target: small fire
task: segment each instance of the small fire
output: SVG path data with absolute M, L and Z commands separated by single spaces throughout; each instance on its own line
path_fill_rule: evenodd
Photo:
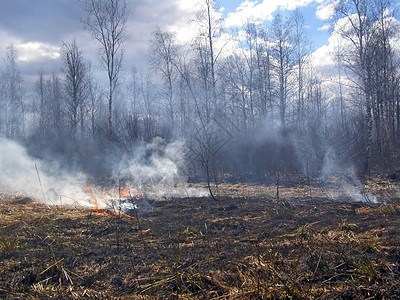
M 113 187 L 108 190 L 103 190 L 101 191 L 93 186 L 86 184 L 83 190 L 86 192 L 93 202 L 94 206 L 91 210 L 92 212 L 110 215 L 114 217 L 125 217 L 129 219 L 133 219 L 133 217 L 128 214 L 122 211 L 126 209 L 126 208 L 131 209 L 136 207 L 134 203 L 135 201 L 140 199 L 143 195 L 137 191 L 136 186 L 132 190 L 132 194 L 129 185 L 121 186 L 117 188 Z
M 94 207 L 95 205 L 94 209 L 96 210 L 98 209 L 97 198 L 96 193 L 94 191 L 94 187 L 90 186 L 91 185 L 86 184 L 84 188 L 84 190 L 89 196 L 93 201 L 94 203 Z
M 130 197 L 130 191 L 129 186 L 124 186 L 126 187 L 120 187 L 119 192 L 121 198 L 126 198 Z

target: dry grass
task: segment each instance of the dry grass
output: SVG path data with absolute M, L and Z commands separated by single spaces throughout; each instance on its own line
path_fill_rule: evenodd
M 94 214 L 90 210 L 47 207 L 28 198 L 3 196 L 0 200 L 0 297 L 7 299 L 47 299 L 51 298 L 90 299 L 211 299 L 387 299 L 400 297 L 400 227 L 398 221 L 400 214 L 399 202 L 390 195 L 384 196 L 393 200 L 383 205 L 335 201 L 321 197 L 293 203 L 287 199 L 305 197 L 287 189 L 287 198 L 277 202 L 265 192 L 262 197 L 246 197 L 234 192 L 229 198 L 227 194 L 217 202 L 204 198 L 154 202 L 151 211 L 139 211 L 139 218 L 130 219 Z M 230 188 L 244 191 L 247 187 L 236 185 Z M 264 187 L 250 186 L 256 192 Z

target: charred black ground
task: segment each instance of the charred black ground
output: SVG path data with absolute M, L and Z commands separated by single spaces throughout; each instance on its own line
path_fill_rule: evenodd
M 207 198 L 191 198 L 157 201 L 148 200 L 150 206 L 145 210 L 137 209 L 134 220 L 93 213 L 89 209 L 49 207 L 22 196 L 2 196 L 0 202 L 0 297 L 7 299 L 89 298 L 110 299 L 172 299 L 176 298 L 191 299 L 256 299 L 277 298 L 316 299 L 395 299 L 400 297 L 400 228 L 398 221 L 400 214 L 400 199 L 394 196 L 397 183 L 376 179 L 369 180 L 368 189 L 387 202 L 378 204 L 335 200 L 319 195 L 305 197 L 300 191 L 302 185 L 282 187 L 279 202 L 274 194 L 275 186 L 241 185 L 220 185 L 218 201 Z

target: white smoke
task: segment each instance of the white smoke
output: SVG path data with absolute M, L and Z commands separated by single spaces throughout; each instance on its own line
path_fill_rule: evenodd
M 86 177 L 83 173 L 68 174 L 64 172 L 57 163 L 51 163 L 40 160 L 36 160 L 29 156 L 25 148 L 16 142 L 4 138 L 0 138 L 0 191 L 8 193 L 21 193 L 35 198 L 47 204 L 66 205 L 77 205 L 86 206 L 91 205 L 89 197 L 84 192 L 83 188 L 86 181 Z
M 353 165 L 341 165 L 339 161 L 336 158 L 334 150 L 332 148 L 328 148 L 327 152 L 325 154 L 323 163 L 322 174 L 322 178 L 325 182 L 329 181 L 333 181 L 337 188 L 341 189 L 335 193 L 333 192 L 328 192 L 333 199 L 338 197 L 338 192 L 340 192 L 353 201 L 360 202 L 366 202 L 377 203 L 378 199 L 373 194 L 368 191 L 364 185 L 356 175 L 356 171 Z
M 124 157 L 114 170 L 114 178 L 127 178 L 135 184 L 158 184 L 173 185 L 178 182 L 186 179 L 184 174 L 185 162 L 185 150 L 184 143 L 179 141 L 167 144 L 160 138 L 155 138 L 146 148 L 136 152 L 133 158 Z
M 176 141 L 168 144 L 162 139 L 157 137 L 145 147 L 136 152 L 133 158 L 123 158 L 114 170 L 114 177 L 120 179 L 127 179 L 130 185 L 135 187 L 142 193 L 152 198 L 200 197 L 209 195 L 203 190 L 189 187 L 187 184 L 188 179 L 187 172 L 187 149 L 183 141 Z
M 30 157 L 24 147 L 16 142 L 0 137 L 0 192 L 13 194 L 20 193 L 34 198 L 49 205 L 71 205 L 89 207 L 94 207 L 94 200 L 99 208 L 109 208 L 114 206 L 113 201 L 119 198 L 118 186 L 105 188 L 93 186 L 88 190 L 85 186 L 89 180 L 95 184 L 96 180 L 89 179 L 86 174 L 79 172 L 67 172 L 59 163 L 40 160 Z M 186 171 L 186 149 L 183 141 L 179 141 L 167 144 L 160 138 L 155 138 L 153 142 L 142 148 L 137 149 L 131 159 L 123 158 L 116 166 L 113 177 L 117 182 L 122 179 L 131 189 L 132 196 L 137 195 L 151 197 L 156 199 L 180 197 L 207 196 L 206 192 L 200 189 L 188 187 Z

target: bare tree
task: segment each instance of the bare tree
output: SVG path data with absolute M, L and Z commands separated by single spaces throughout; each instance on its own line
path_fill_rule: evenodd
M 375 57 L 372 46 L 373 40 L 373 25 L 375 21 L 373 15 L 371 2 L 367 0 L 341 0 L 336 7 L 335 22 L 335 28 L 342 38 L 348 42 L 350 49 L 346 49 L 345 64 L 346 68 L 351 72 L 351 79 L 359 87 L 363 94 L 365 111 L 365 117 L 367 126 L 365 142 L 365 153 L 364 170 L 366 173 L 370 172 L 373 141 L 373 126 L 374 122 L 373 118 L 372 77 L 373 79 L 372 68 Z
M 217 55 L 215 55 L 214 42 L 215 38 L 220 34 L 220 28 L 218 24 L 220 20 L 215 20 L 212 15 L 213 10 L 217 4 L 215 0 L 204 0 L 205 8 L 204 12 L 206 18 L 206 29 L 209 48 L 209 64 L 210 62 L 211 79 L 212 95 L 216 100 L 216 87 L 215 70 L 215 66 L 217 58 Z
M 233 54 L 224 60 L 224 64 L 220 71 L 223 75 L 222 79 L 225 87 L 227 96 L 230 101 L 226 102 L 225 114 L 229 115 L 236 125 L 237 126 L 247 132 L 249 100 L 248 89 L 249 72 L 246 59 L 244 59 L 241 55 Z
M 283 133 L 285 134 L 287 128 L 286 121 L 286 114 L 288 105 L 288 101 L 290 89 L 289 84 L 289 80 L 294 70 L 293 55 L 294 48 L 292 42 L 292 29 L 289 20 L 285 19 L 278 13 L 273 19 L 271 31 L 272 37 L 272 41 L 274 44 L 271 49 L 271 54 L 276 62 L 276 71 L 278 79 L 279 87 L 278 91 L 280 120 Z
M 194 42 L 194 49 L 197 55 L 196 61 L 202 92 L 204 95 L 204 116 L 201 117 L 205 123 L 209 123 L 213 118 L 212 114 L 216 111 L 217 101 L 217 89 L 216 66 L 223 47 L 216 49 L 216 41 L 221 34 L 222 28 L 222 21 L 216 13 L 216 9 L 219 4 L 214 0 L 200 0 L 201 7 L 194 21 L 199 25 L 200 31 Z
M 150 74 L 146 73 L 147 74 L 141 74 L 140 83 L 140 96 L 143 102 L 142 112 L 143 112 L 141 117 L 143 124 L 143 138 L 146 142 L 150 142 L 156 135 L 157 137 L 156 131 L 157 109 L 155 101 L 154 102 L 155 96 L 155 92 L 154 94 L 155 87 Z
M 221 36 L 222 32 L 222 20 L 217 8 L 219 4 L 214 0 L 200 0 L 201 7 L 195 21 L 200 26 L 200 31 L 194 40 L 193 47 L 195 54 L 193 74 L 188 74 L 188 68 L 180 70 L 193 98 L 196 113 L 195 117 L 194 132 L 191 139 L 192 143 L 191 149 L 200 163 L 206 175 L 209 189 L 211 197 L 215 199 L 215 195 L 211 188 L 211 182 L 214 182 L 217 188 L 217 180 L 216 157 L 219 152 L 226 143 L 225 135 L 221 135 L 224 131 L 219 120 L 224 118 L 224 114 L 225 108 L 217 91 L 218 88 L 217 83 L 217 63 L 223 50 L 225 45 L 218 45 L 218 40 Z
M 392 5 L 391 0 L 375 0 L 375 8 L 373 12 L 375 21 L 373 26 L 374 28 L 372 40 L 370 47 L 373 48 L 369 51 L 373 56 L 372 75 L 372 108 L 374 117 L 376 145 L 379 155 L 390 155 L 390 152 L 396 154 L 396 127 L 395 122 L 396 118 L 395 114 L 396 108 L 396 95 L 398 87 L 399 76 L 398 69 L 394 60 L 394 49 L 391 41 L 395 36 L 398 29 L 394 24 Z
M 63 43 L 63 69 L 65 76 L 64 86 L 65 88 L 66 113 L 71 125 L 71 136 L 75 139 L 77 134 L 78 122 L 80 121 L 83 128 L 83 119 L 84 103 L 87 98 L 87 69 L 82 52 L 77 45 L 75 40 L 68 44 Z
M 87 75 L 88 93 L 89 103 L 88 108 L 89 106 L 88 111 L 90 119 L 90 127 L 91 135 L 93 139 L 95 138 L 96 128 L 96 118 L 99 107 L 98 107 L 101 97 L 98 87 L 93 77 L 91 64 L 89 62 L 87 69 Z
M 167 32 L 162 32 L 158 27 L 153 33 L 153 38 L 150 43 L 149 61 L 152 68 L 158 72 L 161 76 L 162 84 L 159 90 L 160 95 L 166 100 L 166 109 L 170 128 L 174 128 L 175 124 L 176 106 L 176 98 L 175 83 L 177 79 L 177 72 L 175 67 L 177 58 L 177 48 L 174 44 L 174 38 L 172 34 Z
M 65 115 L 64 114 L 63 99 L 64 97 L 62 89 L 62 82 L 58 74 L 53 73 L 47 80 L 46 84 L 47 94 L 47 112 L 45 113 L 49 114 L 49 120 L 48 127 L 49 125 L 49 130 L 56 139 L 61 141 L 64 136 Z
M 24 107 L 22 91 L 22 77 L 17 67 L 17 51 L 12 43 L 7 49 L 5 61 L 5 68 L 1 74 L 0 83 L 2 98 L 0 103 L 2 112 L 0 124 L 0 133 L 4 134 L 8 137 L 12 137 L 14 138 L 22 135 L 24 130 Z
M 107 73 L 108 83 L 108 123 L 109 131 L 111 134 L 113 128 L 112 123 L 113 117 L 112 113 L 113 109 L 113 102 L 120 75 L 124 53 L 124 43 L 126 39 L 126 26 L 128 14 L 126 0 L 82 0 L 84 9 L 86 12 L 86 19 L 82 20 L 86 29 L 91 32 L 93 38 L 101 44 L 100 53 L 101 60 Z
M 255 24 L 249 22 L 244 25 L 246 37 L 246 48 L 243 52 L 243 56 L 245 59 L 248 71 L 247 80 L 247 91 L 249 102 L 249 108 L 250 122 L 254 130 L 255 124 L 255 106 L 254 102 L 255 79 L 257 50 L 258 36 L 258 32 Z
M 46 107 L 45 82 L 45 77 L 43 73 L 43 69 L 42 68 L 39 72 L 38 77 L 35 84 L 35 91 L 38 97 L 38 101 L 39 103 L 37 112 L 38 118 L 38 126 L 39 132 L 43 133 L 44 129 L 45 129 L 46 119 Z
M 139 113 L 140 105 L 139 101 L 140 95 L 140 88 L 139 73 L 138 69 L 134 66 L 132 66 L 131 71 L 131 78 L 127 87 L 127 91 L 130 97 L 129 110 L 130 114 L 137 116 Z
M 261 108 L 261 117 L 267 117 L 267 111 L 269 111 L 272 119 L 274 115 L 273 96 L 274 85 L 272 72 L 273 68 L 273 65 L 270 53 L 270 43 L 267 32 L 264 29 L 260 34 L 262 42 L 258 44 L 257 51 L 257 62 L 259 73 L 258 80 L 259 84 Z
M 54 73 L 52 75 L 44 76 L 42 69 L 38 75 L 36 82 L 35 89 L 38 105 L 38 133 L 40 141 L 51 140 L 55 143 L 62 139 L 64 136 L 64 124 L 65 126 L 64 117 L 65 117 L 64 96 L 62 86 L 62 82 L 58 75 Z
M 295 49 L 295 57 L 297 72 L 297 103 L 296 108 L 297 120 L 303 127 L 304 123 L 304 72 L 307 55 L 309 54 L 308 43 L 306 35 L 305 27 L 304 18 L 302 14 L 298 8 L 293 13 L 292 17 L 293 29 L 293 42 Z

